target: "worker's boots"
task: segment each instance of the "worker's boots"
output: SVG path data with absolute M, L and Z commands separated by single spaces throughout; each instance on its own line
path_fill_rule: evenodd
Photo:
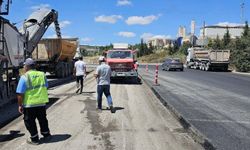
M 47 135 L 42 138 L 41 139 L 42 142 L 44 143 L 48 142 L 52 139 L 52 135 L 50 134 Z
M 26 142 L 29 144 L 34 145 L 39 145 L 40 143 L 39 139 L 37 138 L 38 139 L 34 139 L 28 138 Z
M 116 110 L 115 109 L 113 106 L 110 106 L 110 109 L 111 113 L 115 113 Z

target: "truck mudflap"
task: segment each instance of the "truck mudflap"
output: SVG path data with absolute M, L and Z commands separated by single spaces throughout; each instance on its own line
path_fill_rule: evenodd
M 138 73 L 136 71 L 124 72 L 119 72 L 113 71 L 111 75 L 111 77 L 138 77 Z

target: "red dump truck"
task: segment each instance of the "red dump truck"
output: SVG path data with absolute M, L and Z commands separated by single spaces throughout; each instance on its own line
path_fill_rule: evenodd
M 136 59 L 136 52 L 128 49 L 128 45 L 124 44 L 113 44 L 113 49 L 106 52 L 106 56 L 105 59 L 107 63 L 111 68 L 112 72 L 111 78 L 129 78 L 137 80 L 138 78 L 137 67 L 138 67 Z

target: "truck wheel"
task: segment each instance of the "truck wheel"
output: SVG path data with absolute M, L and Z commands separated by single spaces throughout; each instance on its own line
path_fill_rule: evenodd
M 68 77 L 69 75 L 69 67 L 68 63 L 65 63 L 65 77 Z
M 195 68 L 196 70 L 200 68 L 199 67 L 196 63 L 194 66 L 194 70 Z
M 62 62 L 60 62 L 56 65 L 55 70 L 56 76 L 59 78 L 63 78 L 64 74 L 63 75 L 64 66 Z
M 199 70 L 202 70 L 202 65 L 200 65 L 199 68 Z
M 227 66 L 223 68 L 223 71 L 226 71 L 224 72 L 228 71 L 228 66 Z
M 205 71 L 209 71 L 210 69 L 209 64 L 206 64 L 205 69 Z
M 63 73 L 63 78 L 67 77 L 67 67 L 66 63 L 63 63 L 63 71 L 62 69 Z
M 203 63 L 200 67 L 200 70 L 204 71 L 204 65 Z
M 203 64 L 203 71 L 206 71 L 206 64 Z

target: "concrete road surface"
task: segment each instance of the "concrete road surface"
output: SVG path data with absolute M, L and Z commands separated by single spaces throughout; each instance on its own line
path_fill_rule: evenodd
M 172 115 L 159 101 L 145 85 L 119 84 L 111 84 L 111 91 L 114 101 L 114 105 L 117 113 L 111 114 L 109 110 L 104 110 L 101 112 L 96 111 L 96 84 L 94 78 L 89 75 L 85 84 L 84 93 L 80 95 L 75 94 L 75 83 L 69 83 L 49 90 L 50 96 L 50 100 L 54 102 L 53 105 L 48 108 L 47 113 L 49 124 L 53 137 L 51 141 L 37 146 L 28 145 L 25 140 L 29 135 L 25 129 L 22 117 L 20 117 L 1 129 L 0 130 L 0 149 L 5 150 L 34 150 L 38 149 L 43 150 L 125 150 L 199 150 L 203 148 L 200 145 L 194 142 Z M 106 100 L 104 98 L 103 107 L 106 108 Z
M 250 150 L 250 76 L 241 75 L 229 72 L 206 72 L 197 70 L 185 69 L 184 72 L 176 71 L 159 71 L 159 80 L 160 86 L 156 87 L 155 88 L 163 98 L 179 112 L 188 121 L 203 134 L 210 139 L 213 145 L 220 150 Z M 145 70 L 145 67 L 139 68 L 141 74 L 149 83 L 153 84 L 155 70 L 155 66 L 150 66 L 148 74 Z

